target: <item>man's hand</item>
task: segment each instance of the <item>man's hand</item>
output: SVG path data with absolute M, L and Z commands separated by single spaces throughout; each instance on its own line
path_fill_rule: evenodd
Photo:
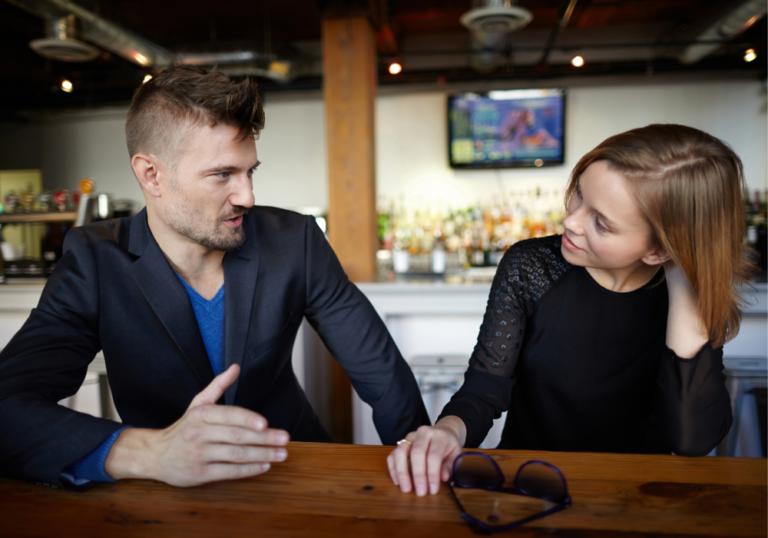
M 266 472 L 270 467 L 270 462 L 283 461 L 288 457 L 284 447 L 290 439 L 286 431 L 267 428 L 267 420 L 257 413 L 240 407 L 215 405 L 220 397 L 239 375 L 239 366 L 232 365 L 194 398 L 184 415 L 174 424 L 163 430 L 131 428 L 122 431 L 110 450 L 105 463 L 105 470 L 112 478 L 145 478 L 157 480 L 176 486 L 193 486 L 214 481 L 248 477 Z

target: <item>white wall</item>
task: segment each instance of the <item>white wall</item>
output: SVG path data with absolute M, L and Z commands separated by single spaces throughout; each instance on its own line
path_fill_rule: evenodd
M 567 104 L 566 165 L 533 169 L 480 170 L 475 172 L 448 168 L 445 92 L 382 94 L 377 101 L 377 186 L 379 194 L 392 198 L 405 194 L 411 202 L 440 200 L 449 205 L 466 205 L 504 190 L 525 190 L 535 185 L 550 188 L 561 188 L 577 159 L 609 135 L 655 122 L 677 122 L 700 128 L 729 142 L 743 159 L 750 189 L 766 189 L 766 93 L 758 81 L 735 81 L 577 87 L 570 90 Z M 123 131 L 125 108 L 64 114 L 46 124 L 1 127 L 0 134 L 0 169 L 42 168 L 46 188 L 74 188 L 82 176 L 95 179 L 98 190 L 138 201 L 143 207 L 142 195 L 129 166 Z M 267 96 L 265 103 L 267 125 L 256 145 L 262 163 L 254 182 L 257 203 L 292 208 L 311 206 L 328 207 L 324 108 L 320 92 Z
M 19 169 L 42 168 L 44 186 L 49 189 L 65 188 L 76 189 L 79 179 L 86 177 L 94 179 L 97 191 L 111 193 L 114 197 L 134 200 L 136 211 L 144 205 L 142 192 L 131 170 L 125 139 L 124 126 L 127 107 L 66 113 L 46 118 L 46 123 L 30 125 L 3 125 L 0 131 L 0 169 Z M 295 208 L 312 206 L 327 207 L 327 170 L 325 146 L 325 123 L 322 97 L 319 93 L 315 95 L 287 96 L 275 102 L 267 100 L 265 105 L 266 127 L 257 143 L 258 156 L 262 164 L 254 177 L 254 189 L 258 204 Z
M 566 163 L 561 166 L 537 168 L 468 171 L 452 169 L 448 166 L 446 96 L 442 92 L 380 96 L 377 105 L 377 177 L 379 194 L 393 199 L 406 192 L 411 203 L 421 200 L 441 200 L 447 205 L 462 206 L 504 190 L 526 190 L 536 185 L 550 189 L 563 187 L 571 170 L 580 157 L 610 135 L 656 122 L 686 124 L 703 130 L 728 142 L 744 160 L 746 179 L 752 189 L 766 189 L 766 93 L 759 82 L 738 81 L 634 86 L 580 87 L 569 90 L 566 106 Z

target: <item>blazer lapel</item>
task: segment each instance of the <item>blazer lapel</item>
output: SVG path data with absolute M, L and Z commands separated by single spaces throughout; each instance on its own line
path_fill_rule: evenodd
M 248 242 L 235 252 L 228 253 L 224 260 L 225 290 L 225 369 L 234 364 L 242 365 L 251 318 L 259 264 L 259 249 L 253 246 Z M 240 377 L 225 391 L 225 402 L 230 405 L 234 402 Z
M 147 223 L 145 209 L 133 219 L 129 247 L 129 252 L 140 257 L 131 266 L 132 276 L 148 302 L 181 351 L 200 382 L 203 388 L 211 382 L 214 376 L 188 295 L 186 291 L 151 234 Z

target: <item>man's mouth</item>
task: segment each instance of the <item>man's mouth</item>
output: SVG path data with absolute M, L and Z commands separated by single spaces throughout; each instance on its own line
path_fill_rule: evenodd
M 241 214 L 234 217 L 224 220 L 225 224 L 230 227 L 234 229 L 238 228 L 242 225 L 243 215 Z

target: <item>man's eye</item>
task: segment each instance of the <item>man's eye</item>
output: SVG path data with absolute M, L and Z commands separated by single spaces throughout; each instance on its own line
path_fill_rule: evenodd
M 217 175 L 215 176 L 221 179 L 225 179 L 229 177 L 230 173 L 228 172 L 221 172 L 214 175 Z

